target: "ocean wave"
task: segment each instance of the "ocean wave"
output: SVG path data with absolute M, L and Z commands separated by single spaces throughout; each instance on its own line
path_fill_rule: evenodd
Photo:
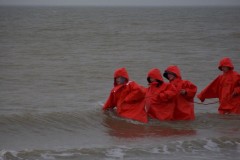
M 41 160 L 58 159 L 70 160 L 79 159 L 135 159 L 139 160 L 144 159 L 157 159 L 161 156 L 164 159 L 205 159 L 234 160 L 235 157 L 239 157 L 240 151 L 240 135 L 239 116 L 233 115 L 222 115 L 205 113 L 197 114 L 195 121 L 159 121 L 151 119 L 147 124 L 125 119 L 119 117 L 113 112 L 109 112 L 103 113 L 99 107 L 73 112 L 56 112 L 36 114 L 36 113 L 4 115 L 0 117 L 0 140 L 2 144 L 0 144 L 0 160 L 21 159 L 37 159 Z
M 19 114 L 1 115 L 0 118 L 0 122 L 1 126 L 0 129 L 0 133 L 10 133 L 12 132 L 21 133 L 21 130 L 31 129 L 32 130 L 42 130 L 40 131 L 47 130 L 61 130 L 70 131 L 73 129 L 82 129 L 92 127 L 96 127 L 98 126 L 96 122 L 99 122 L 101 118 L 101 114 L 100 110 L 96 109 L 91 109 L 93 110 L 86 110 L 67 112 L 61 112 L 39 113 L 29 113 Z
M 16 133 L 21 133 L 22 130 L 26 131 L 26 129 L 34 130 L 35 133 L 38 129 L 41 133 L 43 130 L 54 131 L 58 130 L 69 132 L 89 130 L 94 129 L 99 129 L 103 131 L 104 127 L 111 130 L 112 134 L 117 133 L 125 134 L 134 133 L 145 136 L 148 135 L 156 135 L 160 134 L 165 135 L 178 134 L 191 134 L 197 132 L 194 130 L 205 129 L 205 130 L 210 129 L 221 130 L 227 132 L 231 132 L 231 131 L 240 133 L 239 116 L 237 115 L 221 115 L 209 113 L 200 113 L 196 115 L 196 120 L 192 121 L 161 121 L 150 119 L 148 123 L 146 124 L 131 120 L 118 117 L 114 112 L 107 112 L 103 113 L 98 105 L 94 108 L 79 111 L 65 112 L 36 113 L 13 114 L 7 115 L 0 115 L 0 133 L 9 133 L 7 134 Z M 164 132 L 160 131 L 164 130 Z
M 43 160 L 56 159 L 60 160 L 62 159 L 66 160 L 85 159 L 137 159 L 156 159 L 160 156 L 164 159 L 184 159 L 188 160 L 193 159 L 204 159 L 208 160 L 216 158 L 220 160 L 237 160 L 240 153 L 240 138 L 231 138 L 222 137 L 218 138 L 206 138 L 187 141 L 176 141 L 170 142 L 163 144 L 142 144 L 141 146 L 137 146 L 129 145 L 130 146 L 120 145 L 109 146 L 86 148 L 60 149 L 54 150 L 23 150 L 19 151 L 7 150 L 0 150 L 0 160 L 21 159 L 36 159 Z

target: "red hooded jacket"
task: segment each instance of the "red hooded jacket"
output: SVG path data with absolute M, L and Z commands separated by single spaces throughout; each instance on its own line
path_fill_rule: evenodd
M 125 68 L 119 68 L 121 69 L 117 69 L 114 73 L 114 87 L 113 87 L 107 100 L 103 107 L 103 110 L 105 110 L 116 107 L 117 109 L 117 114 L 122 117 L 131 119 L 146 123 L 148 121 L 147 118 L 147 114 L 145 111 L 145 104 L 144 99 L 145 95 L 144 88 L 143 88 L 135 82 L 133 81 L 129 81 L 129 77 L 127 72 Z M 126 78 L 127 82 L 123 84 L 117 85 L 116 80 L 116 78 L 120 76 Z
M 175 75 L 176 77 L 175 79 L 170 81 L 170 83 L 174 85 L 176 87 L 177 91 L 176 102 L 176 106 L 174 112 L 174 120 L 193 120 L 195 119 L 194 106 L 194 97 L 197 91 L 197 87 L 192 83 L 191 82 L 186 80 L 182 80 L 180 69 L 176 66 L 170 66 L 165 70 L 164 77 L 168 79 L 168 73 L 171 73 Z M 186 92 L 183 96 L 183 94 L 180 94 L 180 92 L 183 88 Z
M 214 80 L 199 94 L 198 93 L 198 97 L 202 102 L 207 98 L 219 98 L 220 104 L 218 110 L 220 114 L 231 113 L 240 114 L 240 75 L 235 70 L 234 72 L 234 67 L 230 59 L 228 58 L 224 58 L 220 60 L 220 62 L 218 67 L 221 71 L 223 66 L 229 67 L 230 69 L 229 71 L 220 75 Z
M 173 118 L 173 114 L 175 106 L 174 97 L 175 99 L 176 94 L 176 90 L 174 86 L 172 84 L 164 82 L 159 69 L 155 68 L 152 68 L 148 73 L 147 77 L 150 78 L 150 77 L 158 80 L 161 83 L 155 82 L 149 83 L 149 87 L 146 90 L 146 98 L 145 96 L 146 102 L 146 109 L 150 117 L 160 120 L 172 120 Z

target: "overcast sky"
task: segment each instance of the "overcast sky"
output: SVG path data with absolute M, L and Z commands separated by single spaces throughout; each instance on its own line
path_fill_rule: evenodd
M 236 5 L 240 6 L 240 0 L 0 0 L 0 5 L 65 5 L 79 5 L 86 6 L 84 5 L 111 6 L 170 6 L 175 5 L 179 6 L 179 5 L 183 6 L 187 5 L 188 6 L 197 5 L 197 6 L 201 5 L 208 6 L 214 6 L 231 5 L 236 6 Z

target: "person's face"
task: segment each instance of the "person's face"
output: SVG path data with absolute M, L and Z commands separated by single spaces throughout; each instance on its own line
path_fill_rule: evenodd
M 150 79 L 150 83 L 158 81 L 155 79 L 150 77 L 149 81 Z
M 116 83 L 119 85 L 120 84 L 124 84 L 126 79 L 123 77 L 117 77 L 116 79 Z
M 175 79 L 175 75 L 168 73 L 168 78 L 170 81 Z
M 224 73 L 228 72 L 229 71 L 229 67 L 223 66 L 221 68 Z

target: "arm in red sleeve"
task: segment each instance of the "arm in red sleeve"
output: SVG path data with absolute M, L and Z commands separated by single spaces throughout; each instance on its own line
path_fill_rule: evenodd
M 234 93 L 238 95 L 240 94 L 240 87 L 236 87 L 235 89 L 234 87 Z
M 113 93 L 111 92 L 109 96 L 102 109 L 102 110 L 106 111 L 104 110 L 110 109 L 115 107 L 113 99 Z
M 164 101 L 168 101 L 174 98 L 175 98 L 176 94 L 177 96 L 177 91 L 175 87 L 171 84 L 167 84 L 166 89 L 165 91 L 159 94 L 160 99 Z
M 237 82 L 236 87 L 234 87 L 233 95 L 240 95 L 240 75 L 238 75 L 238 79 Z
M 219 98 L 218 96 L 218 92 L 219 82 L 221 77 L 219 76 L 209 84 L 205 89 L 200 92 L 201 93 L 196 96 L 203 102 L 206 98 Z
M 144 88 L 139 86 L 137 83 L 133 82 L 132 81 L 129 85 L 130 92 L 124 100 L 126 102 L 132 102 L 140 100 L 144 98 L 145 94 Z
M 185 97 L 188 99 L 190 99 L 194 98 L 194 97 L 196 94 L 197 90 L 197 86 L 192 83 L 189 81 L 185 81 L 184 88 L 182 89 L 185 89 L 186 93 L 184 96 Z

